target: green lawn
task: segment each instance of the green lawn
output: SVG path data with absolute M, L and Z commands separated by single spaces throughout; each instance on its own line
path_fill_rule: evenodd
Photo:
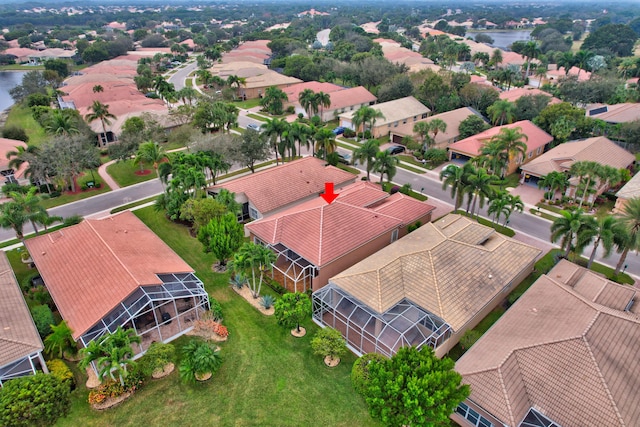
M 119 161 L 107 167 L 107 172 L 116 182 L 119 186 L 124 187 L 153 179 L 157 177 L 155 171 L 151 169 L 151 173 L 144 175 L 137 175 L 136 172 L 140 170 L 140 166 L 134 164 L 134 160 Z M 144 169 L 149 169 L 145 167 Z
M 267 118 L 256 114 L 252 114 L 250 113 L 246 116 L 256 120 L 263 122 L 267 122 L 265 121 L 269 119 Z
M 407 154 L 403 154 L 405 155 L 398 155 L 397 157 L 402 161 L 418 167 L 420 169 L 432 169 L 432 167 L 431 167 L 426 164 L 424 164 L 411 155 Z
M 239 108 L 245 109 L 249 109 L 260 105 L 260 101 L 259 97 L 254 99 L 249 99 L 245 101 L 235 101 L 233 104 Z
M 29 138 L 29 144 L 38 146 L 46 140 L 47 136 L 45 131 L 36 120 L 32 116 L 30 108 L 17 103 L 12 108 L 8 116 L 5 126 L 19 126 L 25 130 Z
M 83 191 L 73 194 L 62 194 L 61 196 L 44 200 L 41 204 L 47 209 L 80 200 L 100 194 L 111 191 L 110 187 L 106 185 L 97 172 L 98 171 L 94 171 L 93 176 L 87 171 L 82 176 L 77 179 L 78 188 L 80 188 L 89 181 L 93 181 L 101 186 L 100 188 L 95 188 Z
M 14 64 L 8 64 L 6 65 L 0 65 L 0 71 L 26 71 L 39 70 L 41 71 L 45 69 L 43 65 L 34 66 L 30 65 Z
M 228 275 L 212 273 L 211 267 L 215 257 L 202 252 L 201 244 L 190 236 L 186 228 L 168 221 L 151 207 L 138 210 L 136 214 L 196 270 L 197 275 L 203 280 L 208 292 L 221 303 L 226 324 L 230 332 L 229 341 L 220 344 L 223 364 L 220 370 L 206 383 L 192 385 L 182 384 L 176 371 L 165 379 L 149 382 L 131 398 L 115 408 L 102 412 L 92 411 L 86 402 L 87 390 L 82 386 L 72 393 L 73 403 L 70 415 L 58 421 L 59 426 L 213 425 L 220 426 L 377 426 L 369 417 L 365 404 L 352 388 L 350 382 L 350 370 L 355 357 L 349 353 L 336 368 L 326 368 L 321 357 L 314 355 L 309 345 L 311 337 L 318 327 L 309 320 L 303 323 L 309 333 L 303 338 L 293 338 L 290 333 L 277 325 L 275 319 L 261 314 L 228 287 Z M 174 343 L 180 348 L 190 338 L 182 337 Z

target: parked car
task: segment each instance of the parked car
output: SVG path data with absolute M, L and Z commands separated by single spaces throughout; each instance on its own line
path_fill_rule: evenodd
M 390 154 L 393 155 L 402 153 L 406 151 L 406 149 L 404 146 L 400 145 L 393 145 L 389 147 L 385 150 Z
M 247 129 L 251 129 L 255 131 L 260 131 L 260 126 L 256 124 L 252 123 L 251 123 L 247 125 Z
M 333 134 L 336 135 L 340 135 L 344 133 L 345 129 L 344 127 L 340 126 L 333 129 Z
M 352 160 L 352 156 L 349 154 L 345 154 L 337 153 L 338 159 L 339 162 L 348 165 L 350 165 Z

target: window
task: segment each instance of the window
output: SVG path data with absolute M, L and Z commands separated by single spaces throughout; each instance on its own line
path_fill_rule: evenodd
M 406 124 L 407 123 L 407 119 L 404 119 L 403 122 L 403 124 Z
M 537 151 L 536 149 L 536 154 L 539 155 L 541 153 L 542 147 L 538 147 Z
M 394 242 L 398 239 L 398 229 L 396 229 L 392 231 L 391 240 L 392 244 Z
M 558 424 L 543 415 L 533 408 L 531 408 L 523 420 L 518 427 L 560 427 Z
M 394 127 L 397 127 L 398 126 L 398 122 L 397 121 L 394 123 Z
M 258 211 L 254 208 L 253 207 L 249 207 L 249 214 L 250 218 L 255 219 L 259 219 L 259 215 Z
M 427 113 L 423 113 L 425 114 L 422 114 L 422 119 L 428 118 L 427 117 Z
M 417 116 L 414 116 L 413 119 L 414 122 L 417 121 Z
M 529 152 L 528 154 L 528 158 L 531 158 L 533 156 L 533 152 Z
M 477 427 L 494 427 L 490 421 L 483 417 L 477 412 L 464 403 L 460 403 L 457 408 L 455 412 L 463 417 L 473 425 Z

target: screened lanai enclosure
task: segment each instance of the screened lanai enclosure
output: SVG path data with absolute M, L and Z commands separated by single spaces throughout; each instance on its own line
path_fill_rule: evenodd
M 163 285 L 151 286 L 141 286 L 125 299 L 90 329 L 79 338 L 81 343 L 84 347 L 91 341 L 105 334 L 113 332 L 120 326 L 126 329 L 132 328 L 141 339 L 141 344 L 132 344 L 136 356 L 142 355 L 153 342 L 168 342 L 180 336 L 192 328 L 195 320 L 199 319 L 202 313 L 210 308 L 208 296 L 201 281 L 192 273 L 158 274 Z
M 305 292 L 309 289 L 312 289 L 312 283 L 313 279 L 317 274 L 317 267 L 307 260 L 282 244 L 278 243 L 274 245 L 265 245 L 275 253 L 277 257 L 276 261 L 273 265 L 272 278 L 281 284 L 283 287 L 292 292 Z
M 412 346 L 419 347 L 427 345 L 435 349 L 446 341 L 453 332 L 452 328 L 443 320 L 406 299 L 402 300 L 383 313 L 377 313 L 332 283 L 313 293 L 313 320 L 321 326 L 328 326 L 340 331 L 347 341 L 348 346 L 358 355 L 375 352 L 390 357 L 394 355 L 401 346 Z
M 12 379 L 34 374 L 38 371 L 42 371 L 48 374 L 48 370 L 40 351 L 37 351 L 22 358 L 11 362 L 3 366 L 0 366 L 0 388 L 4 382 L 11 379 Z

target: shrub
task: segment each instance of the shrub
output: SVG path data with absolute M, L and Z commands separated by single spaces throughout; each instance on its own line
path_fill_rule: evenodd
M 312 125 L 313 125 L 316 127 L 320 127 L 322 124 L 322 120 L 318 115 L 311 117 L 310 121 Z
M 367 385 L 369 378 L 368 364 L 375 360 L 377 361 L 382 360 L 386 357 L 377 353 L 367 353 L 356 360 L 353 365 L 351 373 L 351 379 L 353 387 L 358 394 L 363 394 Z
M 260 303 L 260 304 L 263 308 L 267 309 L 270 309 L 273 305 L 275 301 L 274 297 L 270 295 L 265 295 L 261 298 Z
M 238 272 L 236 272 L 230 279 L 229 283 L 237 289 L 240 290 L 247 282 L 247 278 L 242 273 Z
M 402 187 L 395 185 L 391 187 L 389 191 L 390 194 L 394 194 L 400 192 Z
M 368 140 L 372 138 L 372 135 L 370 130 L 366 130 L 365 132 L 364 130 L 363 138 Z
M 175 360 L 175 347 L 171 344 L 167 344 L 159 342 L 153 342 L 140 361 L 140 368 L 146 377 L 147 376 L 151 375 L 154 371 L 163 369 L 168 364 Z
M 53 425 L 57 419 L 66 415 L 70 408 L 70 391 L 69 386 L 61 382 L 56 376 L 39 373 L 35 375 L 19 378 L 6 382 L 0 390 L 0 425 L 17 427 L 25 426 Z
M 294 114 L 295 112 L 295 107 L 292 105 L 291 105 L 286 108 L 286 112 L 289 114 Z
M 304 114 L 302 113 L 298 113 L 298 119 L 302 119 L 304 118 Z
M 77 215 L 72 215 L 72 216 L 64 218 L 63 220 L 63 224 L 65 227 L 78 224 L 84 219 L 81 216 Z M 51 192 L 51 197 L 55 197 L 60 195 L 60 193 L 58 192 Z M 55 196 L 54 195 L 54 193 L 58 193 Z
M 473 329 L 471 329 L 466 331 L 463 335 L 460 340 L 460 344 L 463 349 L 469 349 L 482 335 L 480 332 Z
M 179 368 L 181 378 L 187 382 L 195 382 L 198 376 L 215 372 L 221 364 L 221 358 L 218 349 L 208 342 L 194 339 L 183 347 L 183 356 Z
M 27 293 L 31 290 L 33 286 L 32 281 L 35 277 L 39 276 L 39 272 L 35 271 L 22 279 L 20 286 L 23 293 Z M 23 252 L 23 254 L 27 254 L 28 256 L 28 252 Z
M 346 138 L 351 138 L 355 137 L 356 134 L 355 131 L 352 130 L 348 128 L 345 128 L 343 135 Z
M 448 157 L 447 151 L 443 149 L 432 148 L 427 150 L 424 154 L 424 159 L 433 165 L 438 165 L 447 161 Z
M 25 142 L 28 142 L 29 139 L 24 128 L 16 125 L 5 126 L 2 132 L 2 136 L 9 139 L 18 140 Z
M 219 323 L 217 323 L 213 328 L 214 333 L 219 336 L 223 338 L 227 338 L 229 334 L 228 329 L 227 327 Z
M 416 230 L 417 229 L 422 225 L 420 221 L 417 221 L 417 222 L 408 226 L 408 233 L 412 233 L 411 232 Z
M 326 327 L 319 330 L 315 335 L 311 341 L 311 346 L 314 351 L 314 353 L 325 357 L 330 357 L 334 359 L 338 358 L 346 353 L 347 349 L 345 340 L 341 333 L 335 329 L 328 327 Z
M 36 305 L 31 310 L 31 314 L 37 329 L 39 333 L 42 338 L 46 337 L 51 331 L 51 326 L 54 322 L 53 314 L 51 310 L 48 306 L 44 305 Z
M 211 310 L 210 308 L 210 311 L 212 316 L 214 320 L 219 321 L 221 321 L 223 318 L 222 308 L 219 302 L 213 298 L 209 296 Z
M 411 191 L 411 184 L 409 183 L 405 183 L 399 190 L 400 193 L 407 195 L 409 195 Z
M 57 378 L 63 383 L 68 385 L 71 390 L 75 389 L 75 380 L 72 372 L 66 364 L 60 359 L 53 359 L 46 362 L 46 365 L 49 371 L 49 373 Z

